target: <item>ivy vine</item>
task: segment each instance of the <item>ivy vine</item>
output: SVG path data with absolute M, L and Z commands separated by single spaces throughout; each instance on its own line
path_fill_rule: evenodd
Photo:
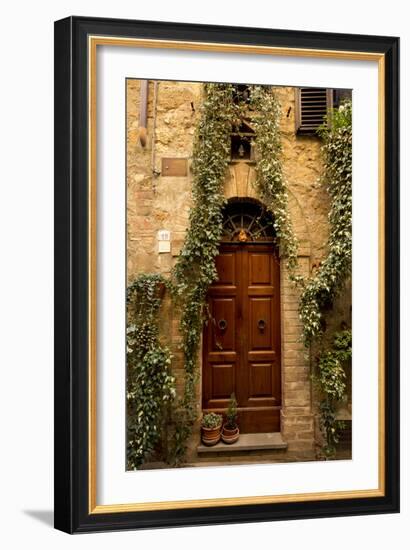
M 222 210 L 225 203 L 223 188 L 230 155 L 230 136 L 232 125 L 233 107 L 231 84 L 205 84 L 205 95 L 199 123 L 196 130 L 193 154 L 193 186 L 192 190 L 193 204 L 190 212 L 189 225 L 182 250 L 173 271 L 177 296 L 181 303 L 181 311 L 180 328 L 183 340 L 182 345 L 185 372 L 184 391 L 176 409 L 174 448 L 171 454 L 176 464 L 182 460 L 186 451 L 186 443 L 198 414 L 195 397 L 196 385 L 198 378 L 197 360 L 204 319 L 204 306 L 209 285 L 217 278 L 215 259 L 218 253 L 222 230 L 223 215 Z
M 323 322 L 324 310 L 331 303 L 342 288 L 351 271 L 352 249 L 352 106 L 350 100 L 330 113 L 330 118 L 318 131 L 323 140 L 322 150 L 324 161 L 324 172 L 323 179 L 331 199 L 331 205 L 329 213 L 330 233 L 328 244 L 328 254 L 313 277 L 304 284 L 300 300 L 299 312 L 303 327 L 303 339 L 306 347 L 323 332 Z
M 171 361 L 171 354 L 168 348 L 160 344 L 159 335 L 158 317 L 162 299 L 162 291 L 167 283 L 160 274 L 142 274 L 127 288 L 127 309 L 129 320 L 127 328 L 127 457 L 128 469 L 136 469 L 140 467 L 153 451 L 162 434 L 165 406 L 175 398 L 175 380 L 170 371 Z
M 257 158 L 256 173 L 256 187 L 262 201 L 273 216 L 273 221 L 277 236 L 280 240 L 281 255 L 286 258 L 290 277 L 295 280 L 297 279 L 294 273 L 297 263 L 298 242 L 294 234 L 288 206 L 288 197 L 287 188 L 282 169 L 282 146 L 280 130 L 280 105 L 271 87 L 263 86 L 253 86 L 251 90 L 251 103 L 257 114 L 253 120 L 255 129 Z
M 344 422 L 337 420 L 336 415 L 337 405 L 344 399 L 346 392 L 346 370 L 350 363 L 352 352 L 352 335 L 351 330 L 346 330 L 335 333 L 331 349 L 321 353 L 317 363 L 317 369 L 314 379 L 318 387 L 321 396 L 321 400 L 319 404 L 319 409 L 321 416 L 320 421 L 320 425 L 324 438 L 323 452 L 327 458 L 334 457 L 336 450 L 336 445 L 339 441 L 341 429 L 344 427 Z
M 189 226 L 181 253 L 173 270 L 173 293 L 181 307 L 180 326 L 184 359 L 184 391 L 174 408 L 173 422 L 175 426 L 171 456 L 174 463 L 182 461 L 186 451 L 186 445 L 198 413 L 196 401 L 199 344 L 206 315 L 205 305 L 208 289 L 217 276 L 215 262 L 222 233 L 224 198 L 223 187 L 230 158 L 230 136 L 233 124 L 238 124 L 249 106 L 233 101 L 234 86 L 226 84 L 207 84 L 199 123 L 195 135 L 193 157 L 193 205 L 190 212 Z M 174 379 L 170 374 L 170 351 L 159 343 L 157 318 L 160 302 L 155 290 L 163 280 L 160 275 L 144 275 L 129 288 L 128 301 L 136 307 L 134 321 L 128 328 L 129 382 L 127 395 L 129 408 L 128 443 L 129 466 L 133 468 L 140 466 L 153 449 L 160 436 L 160 417 L 165 403 L 173 400 L 175 395 Z M 313 278 L 303 282 L 299 311 L 303 326 L 303 337 L 306 347 L 322 333 L 323 309 L 339 292 L 351 270 L 351 175 L 352 169 L 351 146 L 351 104 L 347 103 L 332 113 L 332 123 L 321 128 L 320 134 L 324 142 L 324 178 L 332 201 L 329 218 L 331 228 L 327 256 Z M 279 126 L 280 106 L 271 88 L 262 86 L 252 86 L 249 103 L 254 111 L 253 121 L 256 140 L 256 187 L 261 199 L 272 214 L 282 253 L 286 258 L 290 277 L 295 281 L 302 282 L 295 274 L 298 244 L 293 232 L 288 206 L 288 196 L 282 169 L 282 150 Z M 332 453 L 338 437 L 335 407 L 346 389 L 344 365 L 348 350 L 339 346 L 337 336 L 333 349 L 320 354 L 316 379 L 322 398 L 320 405 L 322 430 L 325 436 L 327 453 Z
M 279 126 L 280 107 L 271 87 L 250 86 L 250 97 L 244 98 L 237 94 L 235 86 L 228 84 L 206 84 L 200 120 L 195 135 L 193 155 L 193 205 L 190 213 L 189 226 L 181 253 L 173 271 L 176 293 L 182 305 L 180 325 L 183 341 L 182 345 L 185 371 L 184 392 L 176 408 L 174 446 L 171 454 L 173 462 L 179 463 L 185 455 L 187 442 L 198 414 L 196 406 L 195 391 L 198 375 L 197 361 L 203 324 L 206 320 L 205 302 L 209 286 L 217 277 L 215 262 L 222 233 L 224 197 L 223 188 L 230 156 L 230 138 L 232 127 L 239 126 L 244 119 L 250 116 L 249 108 L 253 109 L 252 122 L 255 126 L 257 158 L 257 190 L 274 218 L 274 225 L 281 244 L 282 253 L 287 259 L 289 270 L 293 272 L 297 263 L 297 241 L 294 236 L 288 209 L 288 198 L 281 165 L 281 155 L 282 151 Z
M 332 347 L 326 351 L 322 338 L 325 328 L 324 317 L 327 309 L 344 287 L 351 274 L 352 250 L 352 102 L 347 101 L 337 109 L 332 110 L 318 132 L 323 140 L 322 150 L 324 161 L 323 181 L 331 198 L 331 205 L 329 213 L 330 234 L 328 242 L 328 254 L 312 278 L 304 282 L 299 305 L 299 312 L 303 327 L 303 340 L 306 347 L 319 342 L 321 349 L 319 353 L 314 377 L 321 397 L 319 405 L 320 425 L 324 440 L 323 451 L 327 458 L 334 457 L 341 430 L 344 424 L 336 419 L 337 406 L 346 395 L 346 367 L 351 357 L 351 330 L 334 333 Z

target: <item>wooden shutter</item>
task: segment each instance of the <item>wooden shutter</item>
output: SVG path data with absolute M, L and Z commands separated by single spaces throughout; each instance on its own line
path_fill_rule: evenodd
M 295 112 L 296 132 L 299 134 L 305 134 L 310 135 L 315 134 L 317 129 L 324 122 L 324 117 L 332 106 L 332 90 L 324 88 L 296 88 L 295 97 Z

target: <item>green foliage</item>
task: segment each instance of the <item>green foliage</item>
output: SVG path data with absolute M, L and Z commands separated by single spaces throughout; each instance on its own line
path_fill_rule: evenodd
M 203 427 L 213 429 L 218 428 L 222 423 L 222 415 L 211 412 L 204 415 L 201 424 Z
M 318 364 L 318 382 L 321 388 L 329 398 L 339 400 L 343 397 L 346 387 L 345 378 L 346 380 L 346 374 L 341 362 L 336 354 L 328 350 L 321 355 Z
M 165 406 L 175 398 L 175 379 L 170 375 L 171 356 L 170 351 L 159 342 L 158 316 L 161 303 L 161 297 L 160 286 L 167 284 L 160 274 L 142 274 L 127 288 L 127 306 L 130 323 L 127 328 L 127 455 L 128 469 L 136 469 L 141 466 L 153 450 L 161 436 Z
M 138 468 L 152 451 L 160 438 L 167 404 L 173 402 L 175 395 L 175 381 L 170 372 L 171 354 L 159 341 L 158 317 L 161 300 L 159 285 L 168 285 L 181 309 L 180 325 L 185 374 L 183 396 L 173 405 L 172 422 L 175 429 L 170 440 L 169 460 L 177 465 L 184 459 L 186 444 L 198 415 L 196 404 L 196 386 L 198 379 L 198 360 L 199 344 L 206 315 L 205 302 L 209 286 L 217 277 L 215 262 L 222 233 L 224 197 L 223 186 L 230 157 L 230 136 L 233 124 L 237 126 L 246 118 L 251 116 L 256 138 L 256 186 L 260 197 L 273 216 L 275 228 L 291 279 L 303 285 L 299 311 L 303 326 L 303 337 L 306 347 L 321 333 L 323 310 L 340 290 L 351 269 L 351 177 L 352 163 L 351 104 L 347 103 L 330 114 L 332 124 L 323 126 L 319 132 L 322 138 L 325 169 L 324 178 L 332 202 L 329 217 L 331 229 L 327 256 L 313 278 L 304 282 L 295 275 L 298 243 L 294 235 L 288 208 L 288 195 L 282 169 L 282 150 L 279 126 L 280 106 L 271 88 L 262 86 L 252 86 L 249 101 L 233 101 L 235 87 L 229 84 L 206 84 L 204 101 L 194 141 L 192 207 L 184 245 L 172 274 L 173 286 L 159 275 L 142 275 L 128 288 L 127 303 L 131 321 L 127 330 L 128 379 L 127 384 L 128 424 L 128 468 Z M 343 396 L 346 388 L 344 368 L 351 354 L 351 341 L 346 332 L 336 334 L 332 350 L 322 353 L 319 359 L 316 380 L 321 393 L 321 426 L 326 440 L 325 453 L 331 457 L 338 439 L 338 425 L 335 415 L 335 406 Z M 236 422 L 237 404 L 233 394 L 227 413 L 228 424 Z
M 230 397 L 230 399 L 226 415 L 227 419 L 227 426 L 233 428 L 235 427 L 237 418 L 237 401 L 234 393 L 232 393 Z
M 253 121 L 256 133 L 257 169 L 256 186 L 262 201 L 273 216 L 275 230 L 279 238 L 282 255 L 287 258 L 287 266 L 292 280 L 298 280 L 294 273 L 297 263 L 297 257 L 298 243 L 293 231 L 291 220 L 288 208 L 288 194 L 282 168 L 282 147 L 279 127 L 280 121 L 280 105 L 275 96 L 272 88 L 265 86 L 253 86 L 251 90 L 251 104 L 257 113 Z
M 351 330 L 346 330 L 335 333 L 331 349 L 321 353 L 317 363 L 317 371 L 314 378 L 319 390 L 321 397 L 321 401 L 319 405 L 321 416 L 320 426 L 325 440 L 324 450 L 325 456 L 330 457 L 334 456 L 339 438 L 341 429 L 344 424 L 336 420 L 336 412 L 337 404 L 344 398 L 346 391 L 346 369 L 350 363 L 352 352 L 352 337 Z
M 323 309 L 331 303 L 342 288 L 351 271 L 352 248 L 351 244 L 352 232 L 352 111 L 351 102 L 347 102 L 328 115 L 330 123 L 324 125 L 319 129 L 319 133 L 323 140 L 322 150 L 324 159 L 324 175 L 323 179 L 331 199 L 331 205 L 329 214 L 330 232 L 328 244 L 328 254 L 313 277 L 304 283 L 299 308 L 300 317 L 303 323 L 303 337 L 305 345 L 309 346 L 313 340 L 323 332 Z
M 325 443 L 322 449 L 325 457 L 328 459 L 334 458 L 336 451 L 336 446 L 340 439 L 340 434 L 345 425 L 345 423 L 336 419 L 335 411 L 333 405 L 328 400 L 324 400 L 319 403 L 319 408 L 321 416 L 320 421 L 320 426 L 325 438 Z
M 190 212 L 189 226 L 182 251 L 173 272 L 175 283 L 175 294 L 181 304 L 181 315 L 180 328 L 182 332 L 185 374 L 184 393 L 177 405 L 174 417 L 175 432 L 170 459 L 177 464 L 182 461 L 186 450 L 186 443 L 198 414 L 195 397 L 195 389 L 198 378 L 198 358 L 199 344 L 205 319 L 205 302 L 208 289 L 217 276 L 215 264 L 222 232 L 224 198 L 223 187 L 230 158 L 230 137 L 233 126 L 238 126 L 249 113 L 249 103 L 238 96 L 232 84 L 206 84 L 200 120 L 195 136 L 193 156 L 193 206 Z M 281 240 L 281 247 L 291 269 L 296 266 L 297 241 L 294 237 L 287 208 L 287 195 L 281 167 L 281 149 L 279 127 L 279 106 L 271 90 L 263 87 L 254 86 L 251 92 L 250 104 L 255 113 L 256 143 L 258 154 L 257 168 L 258 178 L 257 186 L 261 196 L 274 216 L 276 231 Z
M 218 253 L 222 230 L 223 215 L 222 210 L 224 204 L 223 185 L 230 156 L 230 137 L 233 115 L 232 86 L 227 84 L 206 84 L 200 120 L 195 135 L 193 155 L 193 205 L 190 212 L 189 226 L 182 250 L 173 272 L 176 289 L 175 293 L 181 304 L 181 314 L 180 329 L 182 334 L 185 372 L 184 393 L 177 406 L 174 422 L 176 431 L 173 441 L 174 448 L 171 452 L 172 459 L 176 464 L 183 459 L 186 449 L 186 443 L 198 414 L 195 401 L 195 388 L 198 377 L 198 367 L 197 360 L 204 319 L 204 304 L 209 286 L 216 278 L 215 258 Z
M 321 353 L 318 361 L 316 381 L 318 384 L 321 392 L 325 394 L 327 398 L 334 400 L 341 400 L 345 394 L 346 386 L 346 377 L 345 366 L 351 358 L 352 346 L 352 339 L 351 330 L 346 330 L 335 333 L 332 346 L 330 350 Z
M 324 124 L 319 128 L 318 133 L 323 140 L 322 152 L 324 160 L 324 169 L 323 182 L 326 186 L 331 200 L 331 205 L 329 213 L 330 233 L 328 243 L 328 254 L 314 275 L 308 281 L 304 281 L 299 306 L 299 312 L 303 325 L 303 340 L 306 347 L 322 337 L 325 311 L 342 289 L 351 272 L 352 250 L 352 102 L 347 101 L 337 109 L 330 111 Z M 336 419 L 337 404 L 346 394 L 346 367 L 351 357 L 351 331 L 342 331 L 334 335 L 332 348 L 328 351 L 322 350 L 318 360 L 315 379 L 322 397 L 319 406 L 321 418 L 320 423 L 325 443 L 323 449 L 325 456 L 329 458 L 334 456 L 343 424 Z

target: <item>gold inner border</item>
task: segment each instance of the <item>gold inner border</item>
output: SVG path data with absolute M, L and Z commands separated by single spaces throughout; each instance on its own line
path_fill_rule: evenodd
M 378 497 L 385 496 L 385 233 L 384 229 L 385 207 L 385 57 L 383 53 L 338 51 L 325 50 L 208 43 L 178 41 L 97 36 L 90 35 L 88 39 L 88 103 L 89 149 L 88 174 L 89 182 L 89 226 L 88 231 L 89 253 L 89 382 L 89 432 L 88 436 L 89 476 L 88 492 L 89 498 L 89 514 L 96 514 L 195 508 L 222 506 L 313 501 L 325 500 Z M 378 172 L 379 218 L 378 222 L 379 252 L 378 272 L 379 278 L 379 317 L 378 321 L 379 351 L 378 380 L 379 386 L 378 401 L 379 445 L 378 462 L 379 470 L 377 489 L 260 496 L 174 501 L 167 501 L 104 505 L 97 505 L 97 461 L 96 444 L 97 432 L 96 428 L 97 406 L 96 384 L 97 368 L 96 339 L 96 201 L 97 171 L 96 144 L 97 137 L 96 118 L 97 83 L 97 46 L 113 46 L 219 52 L 226 53 L 241 53 L 280 56 L 360 60 L 378 62 Z

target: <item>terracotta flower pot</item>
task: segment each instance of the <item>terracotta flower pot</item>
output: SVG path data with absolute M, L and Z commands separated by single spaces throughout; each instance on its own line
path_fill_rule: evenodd
M 239 433 L 239 428 L 237 425 L 233 428 L 229 427 L 228 428 L 226 424 L 223 426 L 222 433 L 222 439 L 224 443 L 228 444 L 232 444 L 236 442 L 239 438 L 240 432 Z
M 201 427 L 202 431 L 202 441 L 205 445 L 210 446 L 216 445 L 220 440 L 221 436 L 221 425 L 220 425 L 215 428 L 211 428 Z

